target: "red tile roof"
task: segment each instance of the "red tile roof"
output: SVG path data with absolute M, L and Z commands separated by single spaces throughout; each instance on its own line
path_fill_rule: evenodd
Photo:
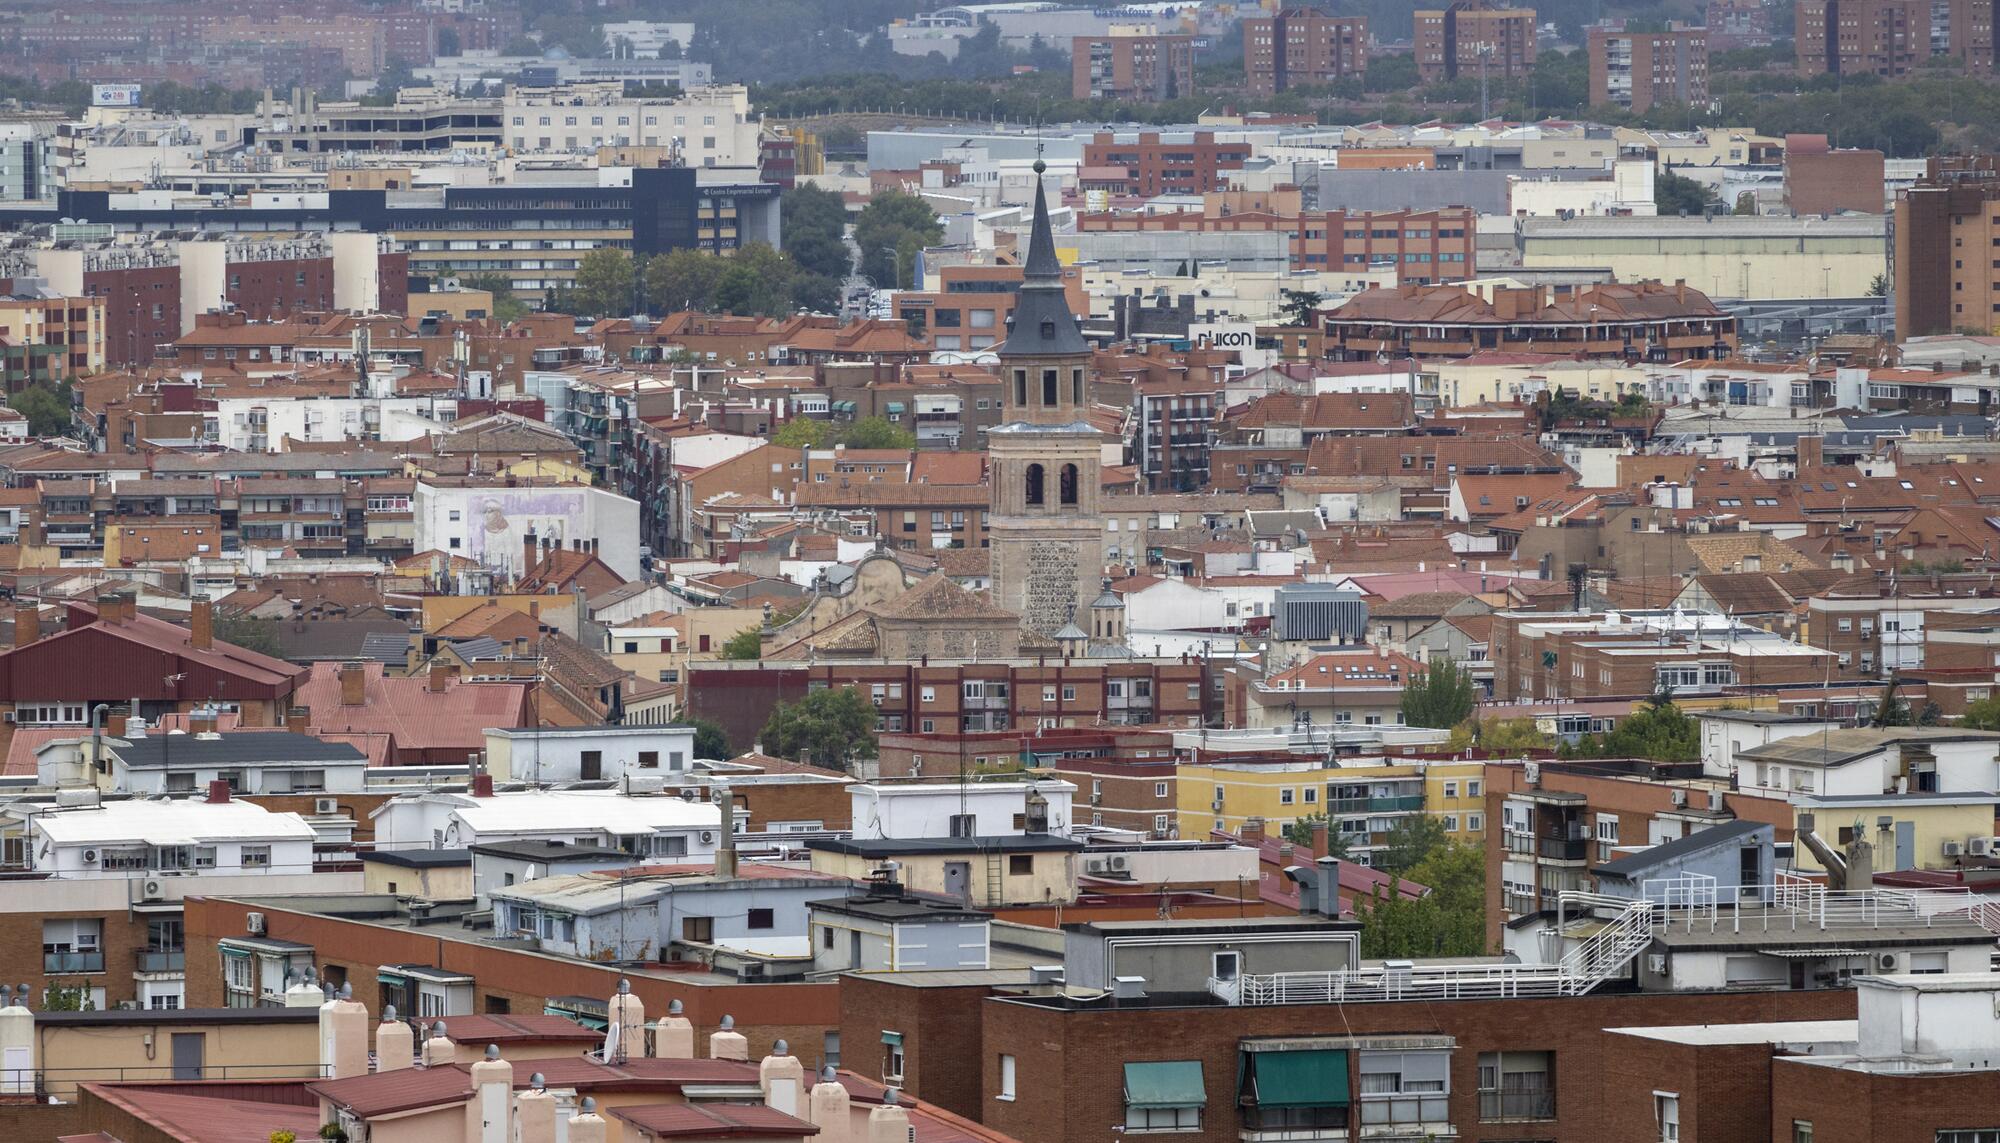
M 241 1084 L 228 1084 L 231 1093 L 225 1098 L 205 1093 L 199 1084 L 146 1086 L 92 1083 L 80 1085 L 101 1101 L 123 1111 L 170 1139 L 204 1143 L 267 1143 L 274 1132 L 285 1128 L 305 1140 L 318 1132 L 320 1117 L 317 1105 L 261 1100 L 243 1095 Z M 299 1090 L 297 1083 L 271 1084 L 272 1094 Z
M 303 677 L 304 668 L 217 640 L 207 650 L 192 647 L 190 629 L 141 614 L 115 623 L 99 622 L 95 607 L 75 602 L 69 605 L 69 629 L 0 655 L 0 694 L 14 700 L 23 697 L 64 698 L 74 691 L 99 695 L 112 693 L 157 701 L 206 698 L 224 694 L 233 699 L 275 699 L 291 693 Z
M 321 730 L 388 734 L 395 753 L 484 749 L 485 728 L 523 726 L 527 719 L 527 687 L 511 683 L 465 683 L 452 678 L 441 693 L 430 691 L 428 676 L 388 677 L 381 662 L 364 662 L 364 703 L 355 707 L 341 705 L 340 663 L 322 662 L 313 664 L 295 699 L 311 710 L 311 726 Z
M 448 1032 L 456 1042 L 474 1044 L 520 1042 L 577 1042 L 595 1044 L 603 1042 L 604 1035 L 561 1015 L 487 1015 L 474 1014 L 449 1017 Z

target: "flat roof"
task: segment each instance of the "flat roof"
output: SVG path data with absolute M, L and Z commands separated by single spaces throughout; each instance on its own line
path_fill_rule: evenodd
M 1609 1033 L 1629 1035 L 1666 1042 L 1696 1046 L 1798 1043 L 1854 1043 L 1858 1037 L 1858 1020 L 1844 1020 L 1755 1022 L 1738 1024 L 1615 1027 L 1604 1029 Z
M 468 866 L 472 863 L 470 851 L 463 849 L 440 850 L 432 849 L 414 849 L 410 850 L 392 850 L 370 851 L 361 855 L 363 861 L 409 868 L 436 868 L 456 866 Z
M 623 850 L 591 844 L 576 844 L 534 839 L 475 844 L 469 848 L 471 853 L 553 862 L 576 860 L 598 861 L 608 858 L 622 858 L 637 863 L 638 857 Z
M 1025 834 L 1021 835 L 989 835 L 955 838 L 895 838 L 861 839 L 815 838 L 805 842 L 808 849 L 868 857 L 891 857 L 903 854 L 938 854 L 943 855 L 977 853 L 1078 852 L 1086 848 L 1082 842 L 1046 834 Z
M 318 1023 L 318 1007 L 290 1008 L 212 1008 L 75 1011 L 35 1010 L 34 1017 L 37 1025 L 58 1026 L 105 1026 L 166 1024 L 187 1025 L 226 1024 Z

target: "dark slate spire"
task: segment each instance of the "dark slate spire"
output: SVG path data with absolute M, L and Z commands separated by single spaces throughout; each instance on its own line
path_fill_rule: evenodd
M 1089 349 L 1069 308 L 1062 277 L 1062 267 L 1056 255 L 1043 182 L 1044 163 L 1038 158 L 1033 167 L 1037 177 L 1032 227 L 1023 283 L 1010 320 L 1009 333 L 998 354 L 1002 358 L 1084 355 Z

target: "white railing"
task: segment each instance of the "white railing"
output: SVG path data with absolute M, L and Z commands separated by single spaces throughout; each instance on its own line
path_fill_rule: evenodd
M 1643 899 L 1625 903 L 1625 908 L 1607 925 L 1564 957 L 1561 966 L 1564 995 L 1583 995 L 1624 969 L 1638 953 L 1651 944 L 1653 937 L 1653 902 Z

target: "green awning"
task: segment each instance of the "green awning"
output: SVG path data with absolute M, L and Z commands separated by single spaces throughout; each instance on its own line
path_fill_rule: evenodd
M 544 1015 L 560 1016 L 581 1024 L 585 1027 L 595 1031 L 607 1031 L 609 1024 L 606 1018 L 586 1013 L 582 1013 L 551 1005 L 545 1005 Z
M 378 983 L 402 986 L 410 984 L 409 978 L 406 974 L 398 973 L 386 970 L 378 969 Z
M 887 402 L 887 411 L 893 415 L 900 415 L 906 410 L 903 402 Z
M 1207 1102 L 1201 1061 L 1166 1061 L 1162 1062 L 1128 1063 L 1124 1065 L 1125 1100 L 1129 1109 L 1154 1109 L 1204 1107 Z
M 903 1042 L 903 1037 L 902 1033 L 893 1031 L 883 1031 L 881 1038 L 882 1044 L 893 1046 L 901 1046 Z
M 1348 1104 L 1351 1100 L 1346 1051 L 1332 1049 L 1259 1052 L 1251 1055 L 1256 1101 L 1261 1107 L 1319 1107 Z

